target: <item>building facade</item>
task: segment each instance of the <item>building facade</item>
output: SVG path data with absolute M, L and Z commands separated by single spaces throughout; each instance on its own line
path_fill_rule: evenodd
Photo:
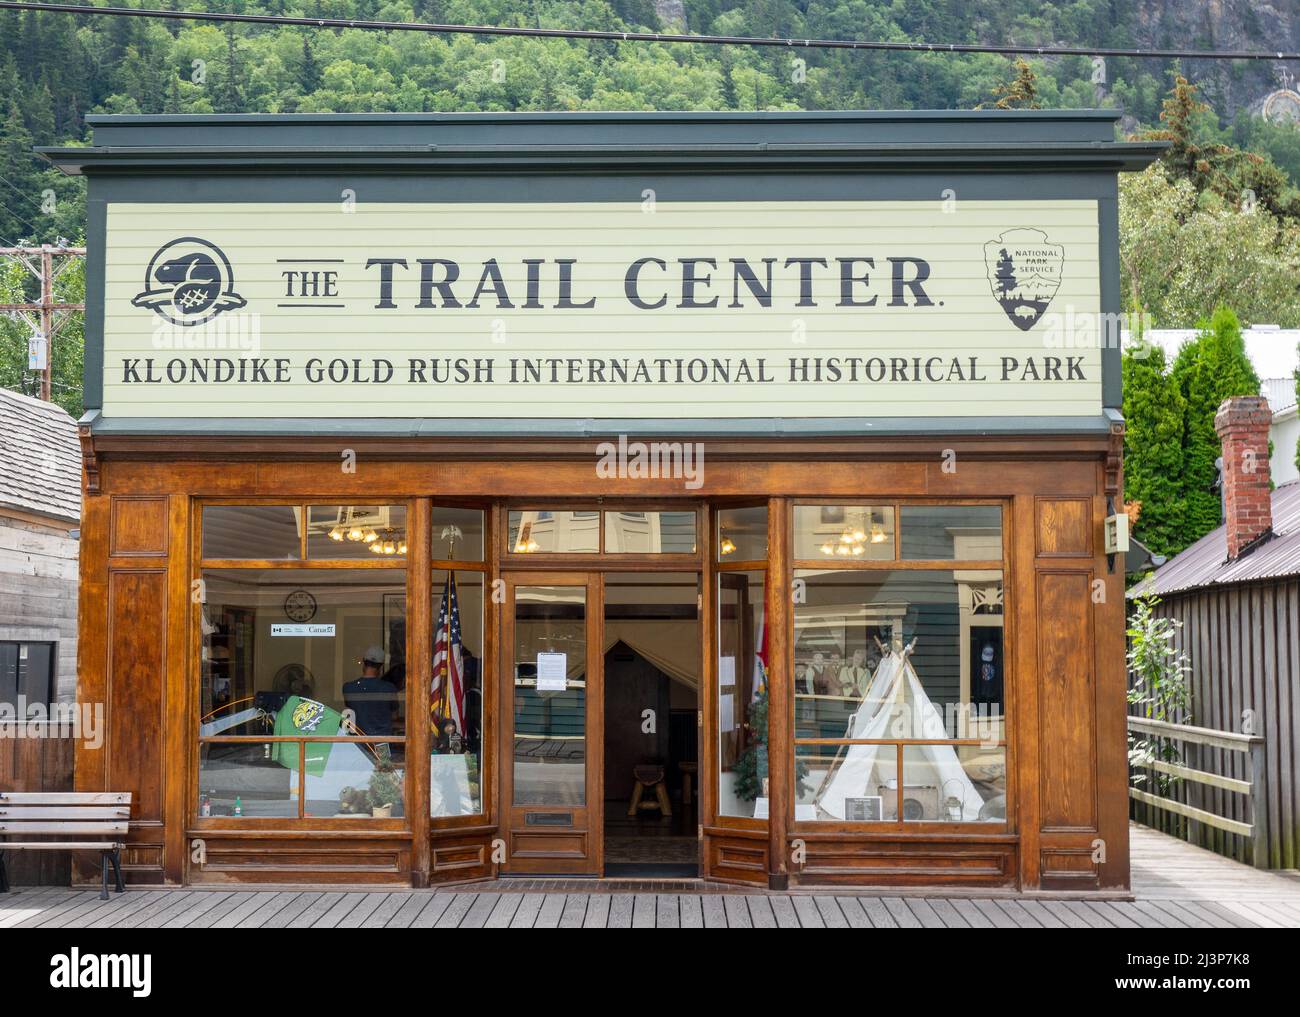
M 0 598 L 0 702 L 18 710 L 20 701 L 44 709 L 55 703 L 71 703 L 76 695 L 77 654 L 78 527 L 80 515 L 80 454 L 75 421 L 57 405 L 12 392 L 0 391 L 0 429 L 6 437 L 0 452 L 0 575 L 4 579 Z
M 1147 165 L 1159 148 L 1116 142 L 1109 113 L 986 113 L 413 115 L 93 118 L 94 145 L 44 154 L 89 181 L 90 241 L 79 696 L 106 704 L 108 740 L 77 755 L 77 787 L 135 792 L 127 872 L 142 882 L 441 882 L 526 874 L 688 873 L 755 886 L 929 884 L 1107 891 L 1127 887 L 1123 568 L 1103 538 L 1121 488 L 1118 337 L 1117 173 Z

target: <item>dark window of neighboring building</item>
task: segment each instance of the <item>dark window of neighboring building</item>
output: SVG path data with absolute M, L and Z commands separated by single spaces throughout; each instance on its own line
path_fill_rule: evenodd
M 48 707 L 54 700 L 56 690 L 54 680 L 55 644 L 51 642 L 28 642 L 0 641 L 0 703 L 17 708 L 20 701 L 29 706 L 37 702 Z

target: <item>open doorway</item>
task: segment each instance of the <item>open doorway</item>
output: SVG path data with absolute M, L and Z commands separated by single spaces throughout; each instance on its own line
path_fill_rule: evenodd
M 605 577 L 604 620 L 604 864 L 605 875 L 652 878 L 697 876 L 699 872 L 699 803 L 698 784 L 701 641 L 698 574 L 693 572 L 609 573 Z

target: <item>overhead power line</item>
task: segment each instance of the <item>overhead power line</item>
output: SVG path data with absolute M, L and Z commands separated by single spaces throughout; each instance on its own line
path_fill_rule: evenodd
M 406 31 L 436 34 L 691 44 L 698 45 L 887 51 L 891 52 L 1104 57 L 1166 60 L 1171 59 L 1277 61 L 1300 61 L 1300 52 L 1218 51 L 1127 48 L 1094 48 L 1071 46 L 1028 46 L 820 39 L 794 37 L 778 38 L 495 26 L 456 25 L 196 11 L 180 11 L 0 0 L 0 9 L 105 16 L 375 31 Z

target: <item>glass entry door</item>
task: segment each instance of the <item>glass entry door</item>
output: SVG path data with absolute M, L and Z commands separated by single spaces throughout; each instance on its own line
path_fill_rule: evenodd
M 502 650 L 505 660 L 502 668 L 503 800 L 509 838 L 506 872 L 542 874 L 600 874 L 602 866 L 602 807 L 601 766 L 603 706 L 601 579 L 598 573 L 518 573 L 505 573 L 506 597 Z

